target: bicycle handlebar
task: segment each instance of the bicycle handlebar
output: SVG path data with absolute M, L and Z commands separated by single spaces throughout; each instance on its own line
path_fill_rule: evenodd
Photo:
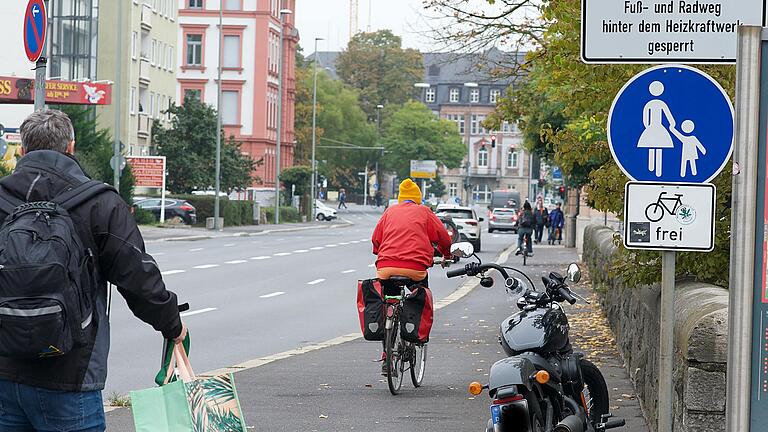
M 447 272 L 447 277 L 450 278 L 461 276 L 463 275 L 474 276 L 487 270 L 493 269 L 499 271 L 502 276 L 506 279 L 509 279 L 509 275 L 504 268 L 496 264 L 486 264 L 470 263 L 463 268 L 452 270 Z

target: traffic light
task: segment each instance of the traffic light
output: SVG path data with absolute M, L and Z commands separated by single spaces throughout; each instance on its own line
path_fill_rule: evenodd
M 491 143 L 491 147 L 494 148 L 496 147 L 496 142 L 497 140 L 495 135 L 493 135 L 490 137 Z
M 565 199 L 565 186 L 560 186 L 559 190 L 559 194 L 561 199 Z

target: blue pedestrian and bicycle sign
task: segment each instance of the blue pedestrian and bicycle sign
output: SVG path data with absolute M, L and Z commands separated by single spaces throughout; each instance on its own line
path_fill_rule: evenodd
M 32 62 L 36 62 L 42 56 L 45 45 L 47 26 L 47 15 L 44 2 L 43 0 L 29 0 L 26 10 L 23 26 L 23 35 L 25 52 L 28 59 Z
M 730 158 L 733 148 L 734 126 L 734 110 L 728 95 L 714 79 L 700 70 L 684 65 L 662 65 L 647 69 L 629 80 L 616 96 L 610 111 L 608 121 L 608 140 L 612 155 L 624 173 L 631 179 L 637 181 L 705 183 L 711 181 L 725 166 Z

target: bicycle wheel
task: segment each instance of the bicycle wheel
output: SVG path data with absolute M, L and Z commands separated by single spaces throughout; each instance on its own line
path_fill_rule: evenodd
M 526 251 L 524 251 L 523 254 L 523 264 L 525 267 L 527 263 L 527 259 L 528 255 Z
M 661 220 L 664 216 L 664 208 L 658 203 L 652 203 L 646 207 L 645 214 L 647 219 L 652 222 L 657 222 Z
M 410 362 L 410 374 L 413 385 L 417 388 L 421 386 L 422 384 L 426 368 L 427 344 L 413 344 L 411 349 L 413 349 Z
M 392 327 L 386 331 L 386 343 L 387 379 L 389 390 L 393 395 L 397 395 L 402 387 L 403 375 L 402 346 L 402 341 L 400 337 L 399 326 L 399 319 L 394 318 Z

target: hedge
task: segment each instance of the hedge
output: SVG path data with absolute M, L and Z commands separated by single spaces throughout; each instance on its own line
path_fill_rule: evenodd
M 280 208 L 280 223 L 288 223 L 301 222 L 301 216 L 298 210 L 295 207 L 285 206 Z M 274 219 L 274 206 L 269 206 L 271 207 L 262 208 L 262 217 L 266 219 L 266 223 L 273 223 Z
M 224 218 L 224 226 L 230 226 L 253 225 L 253 201 L 245 201 L 231 200 L 227 197 L 220 197 L 220 216 Z M 205 226 L 206 219 L 214 216 L 215 196 L 205 195 L 176 195 L 171 198 L 187 201 L 196 208 L 198 225 Z

